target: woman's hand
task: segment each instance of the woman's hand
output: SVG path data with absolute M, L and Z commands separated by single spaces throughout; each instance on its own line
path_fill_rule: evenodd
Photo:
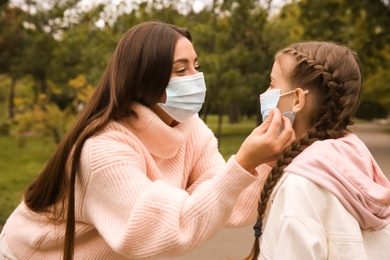
M 281 116 L 280 110 L 276 108 L 270 112 L 268 117 L 261 125 L 254 129 L 250 135 L 245 140 L 235 156 L 236 161 L 245 169 L 249 172 L 253 172 L 258 165 L 277 160 L 284 150 L 295 141 L 295 134 L 291 122 L 288 118 Z M 281 125 L 283 124 L 283 130 L 279 133 Z

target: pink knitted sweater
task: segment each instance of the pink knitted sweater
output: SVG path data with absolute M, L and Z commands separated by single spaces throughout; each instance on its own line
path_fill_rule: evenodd
M 237 164 L 233 157 L 226 163 L 218 151 L 217 142 L 211 130 L 196 116 L 172 128 L 163 123 L 151 110 L 139 104 L 134 104 L 132 108 L 135 114 L 118 122 L 111 122 L 103 131 L 86 142 L 82 152 L 81 165 L 82 171 L 76 185 L 76 226 L 75 259 L 136 259 L 176 255 L 186 252 L 215 235 L 223 227 L 244 225 L 254 221 L 259 193 L 262 182 L 261 178 L 252 176 Z M 20 259 L 61 259 L 64 240 L 65 221 L 54 224 L 48 221 L 44 214 L 37 214 L 28 210 L 23 201 L 10 216 L 3 230 L 7 242 L 13 254 Z M 265 176 L 269 169 L 266 165 L 257 169 L 259 176 Z

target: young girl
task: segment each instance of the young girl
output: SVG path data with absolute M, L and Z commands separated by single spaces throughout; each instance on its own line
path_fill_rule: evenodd
M 0 237 L 0 257 L 22 259 L 136 259 L 167 255 L 176 255 L 188 251 L 214 235 L 224 226 L 239 226 L 247 223 L 254 216 L 261 178 L 268 168 L 259 165 L 276 159 L 295 139 L 291 124 L 275 109 L 273 117 L 254 130 L 244 142 L 238 152 L 226 163 L 218 150 L 217 141 L 212 132 L 197 115 L 204 101 L 206 89 L 203 73 L 199 72 L 199 62 L 188 30 L 173 25 L 156 22 L 146 22 L 131 28 L 121 39 L 94 94 L 37 179 L 27 188 L 22 202 L 8 219 Z M 280 136 L 278 131 L 282 123 L 287 126 Z
M 356 54 L 346 47 L 326 42 L 305 42 L 292 45 L 278 52 L 271 74 L 271 83 L 269 89 L 260 96 L 263 117 L 267 117 L 268 109 L 278 106 L 282 113 L 291 119 L 298 140 L 284 152 L 272 169 L 261 193 L 258 210 L 258 220 L 254 227 L 256 240 L 249 259 L 302 259 L 366 259 L 379 260 L 390 259 L 390 184 L 364 144 L 357 136 L 349 131 L 347 127 L 353 124 L 351 119 L 358 105 L 362 87 L 362 78 L 360 66 Z

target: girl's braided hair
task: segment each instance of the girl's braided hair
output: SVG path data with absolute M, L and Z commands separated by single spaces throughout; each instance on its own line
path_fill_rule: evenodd
M 295 58 L 296 63 L 290 74 L 290 83 L 294 88 L 301 87 L 309 90 L 309 93 L 314 94 L 318 108 L 312 121 L 313 123 L 311 128 L 303 137 L 296 141 L 284 151 L 283 155 L 277 161 L 268 176 L 260 195 L 258 203 L 258 213 L 257 222 L 254 227 L 255 231 L 255 241 L 251 253 L 246 259 L 257 259 L 260 253 L 259 241 L 261 236 L 262 222 L 264 218 L 269 198 L 276 184 L 281 177 L 285 168 L 290 164 L 293 159 L 314 142 L 318 140 L 333 139 L 339 138 L 345 136 L 349 131 L 346 126 L 353 124 L 352 117 L 358 105 L 362 86 L 362 76 L 360 64 L 356 53 L 344 46 L 329 42 L 302 42 L 293 44 L 277 53 L 276 58 L 283 58 L 284 55 L 291 55 Z

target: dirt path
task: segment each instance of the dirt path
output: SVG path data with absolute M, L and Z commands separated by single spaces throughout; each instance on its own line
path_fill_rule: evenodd
M 367 146 L 384 173 L 385 173 L 389 180 L 390 178 L 390 134 L 386 133 L 385 130 L 390 128 L 389 124 L 387 126 L 377 123 L 359 123 L 355 127 L 351 128 Z
M 253 239 L 253 234 L 252 227 L 244 227 L 246 228 L 228 229 L 221 230 L 214 238 L 187 254 L 186 255 L 174 258 L 161 258 L 160 260 L 176 259 L 179 260 L 241 260 L 248 255 L 252 247 Z M 367 146 L 382 169 L 390 180 L 390 135 L 384 132 L 386 128 L 385 126 L 378 123 L 360 123 L 351 128 Z

